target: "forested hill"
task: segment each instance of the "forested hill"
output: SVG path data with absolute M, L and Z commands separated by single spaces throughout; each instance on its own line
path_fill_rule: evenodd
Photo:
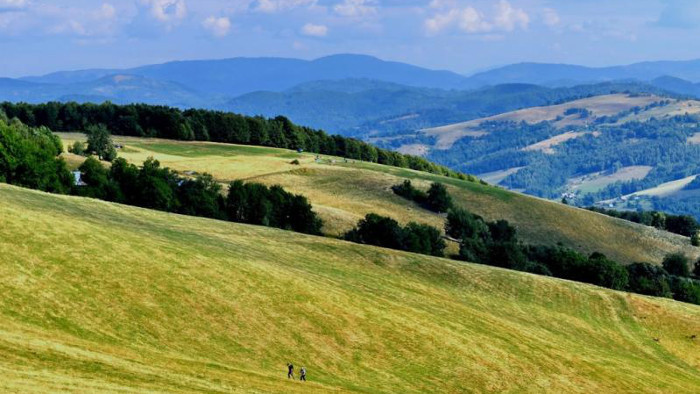
M 152 137 L 181 140 L 211 141 L 285 148 L 330 155 L 399 167 L 403 167 L 463 179 L 476 179 L 435 164 L 423 158 L 377 148 L 365 142 L 336 135 L 329 135 L 323 131 L 296 125 L 285 117 L 278 116 L 273 119 L 245 116 L 227 112 L 193 109 L 185 110 L 163 106 L 154 106 L 142 104 L 116 105 L 108 102 L 101 104 L 87 104 L 50 102 L 45 104 L 9 103 L 0 103 L 0 108 L 10 119 L 14 118 L 31 127 L 43 126 L 55 131 L 81 131 L 95 125 L 105 125 L 112 134 L 129 136 Z

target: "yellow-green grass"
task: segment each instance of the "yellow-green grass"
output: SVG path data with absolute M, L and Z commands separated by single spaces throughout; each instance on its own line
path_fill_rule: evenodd
M 270 185 L 279 184 L 288 190 L 307 196 L 317 212 L 325 222 L 324 233 L 337 236 L 352 228 L 359 219 L 372 212 L 393 217 L 403 224 L 412 221 L 429 224 L 439 228 L 444 226 L 445 215 L 437 215 L 395 195 L 390 187 L 410 178 L 418 187 L 426 188 L 435 181 L 446 183 L 457 204 L 490 220 L 506 219 L 516 226 L 522 239 L 531 244 L 554 245 L 558 243 L 588 253 L 599 251 L 623 263 L 642 261 L 659 263 L 667 253 L 679 251 L 694 259 L 700 256 L 698 249 L 691 246 L 688 238 L 595 213 L 477 183 L 446 178 L 431 174 L 370 163 L 364 163 L 323 156 L 323 161 L 316 163 L 314 154 L 300 154 L 287 150 L 226 144 L 115 137 L 125 147 L 118 152 L 121 157 L 138 164 L 151 155 L 164 164 L 183 173 L 187 171 L 207 172 L 223 183 L 238 179 L 252 180 Z M 59 134 L 67 144 L 76 139 L 85 139 L 80 133 Z M 455 253 L 458 246 L 449 242 L 448 253 Z M 299 159 L 300 165 L 289 164 L 294 159 Z
M 0 392 L 76 391 L 165 392 L 318 392 L 336 391 L 385 392 L 696 392 L 700 384 L 700 340 L 690 338 L 700 333 L 700 307 L 613 291 L 577 283 L 264 228 L 163 213 L 82 198 L 52 195 L 0 184 Z M 309 383 L 287 381 L 285 371 L 288 361 L 308 368 Z

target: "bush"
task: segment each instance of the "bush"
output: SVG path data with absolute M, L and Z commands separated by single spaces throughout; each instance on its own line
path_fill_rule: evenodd
M 439 183 L 433 183 L 428 190 L 426 204 L 429 209 L 435 212 L 441 213 L 446 212 L 453 206 L 453 201 L 446 188 L 443 184 Z
M 485 240 L 490 238 L 489 227 L 480 216 L 472 214 L 466 210 L 459 208 L 453 208 L 448 213 L 445 225 L 446 234 L 453 238 L 462 240 L 469 239 L 478 239 Z
M 671 297 L 670 285 L 668 281 L 669 277 L 668 273 L 661 267 L 646 263 L 634 263 L 626 267 L 629 275 L 628 290 L 636 293 L 653 296 L 666 297 Z
M 700 259 L 695 263 L 693 273 L 696 278 L 700 278 Z
M 415 188 L 412 184 L 410 180 L 405 180 L 402 184 L 391 186 L 394 193 L 402 197 L 415 202 L 422 205 L 426 203 L 427 197 L 426 193 Z
M 85 144 L 80 141 L 76 141 L 68 148 L 68 152 L 78 155 L 85 155 Z
M 580 280 L 589 283 L 617 290 L 625 289 L 628 285 L 629 276 L 626 268 L 614 261 L 610 260 L 602 254 L 598 253 L 593 253 L 589 258 L 587 264 L 581 267 Z
M 292 165 L 300 165 L 300 163 L 298 159 L 295 159 L 289 163 Z
M 673 298 L 676 300 L 700 305 L 700 281 L 682 277 L 672 276 L 670 282 L 671 291 L 673 294 Z
M 378 246 L 417 253 L 436 256 L 443 256 L 446 245 L 439 230 L 429 225 L 414 223 L 410 223 L 404 228 L 392 218 L 381 216 L 370 212 L 364 219 L 360 220 L 355 228 L 344 235 L 345 239 L 353 242 Z
M 689 262 L 688 258 L 684 255 L 680 253 L 672 253 L 665 257 L 662 264 L 665 270 L 671 275 L 686 277 L 690 276 Z
M 226 215 L 230 221 L 275 227 L 304 233 L 317 235 L 321 234 L 322 222 L 313 211 L 307 199 L 303 196 L 291 194 L 278 185 L 270 187 L 256 183 L 247 183 L 239 180 L 231 183 L 225 203 Z

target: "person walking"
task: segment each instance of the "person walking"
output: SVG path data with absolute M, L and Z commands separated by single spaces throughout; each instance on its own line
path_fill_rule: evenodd
M 294 367 L 292 363 L 288 363 L 288 378 L 294 379 Z
M 304 367 L 303 366 L 300 370 L 300 381 L 306 381 L 306 368 Z

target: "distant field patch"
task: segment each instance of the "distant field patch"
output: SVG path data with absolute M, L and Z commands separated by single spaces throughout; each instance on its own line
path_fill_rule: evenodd
M 478 175 L 478 177 L 488 183 L 493 185 L 497 185 L 507 177 L 511 175 L 526 167 L 515 167 L 503 170 L 486 173 Z
M 648 189 L 632 194 L 637 195 L 657 197 L 668 197 L 676 193 L 680 192 L 699 175 L 694 175 L 685 178 L 665 183 L 653 188 Z
M 425 156 L 429 151 L 429 147 L 424 144 L 408 144 L 400 147 L 397 151 L 403 154 L 407 154 L 417 156 Z
M 654 167 L 649 166 L 627 166 L 629 167 L 624 167 L 612 174 L 596 173 L 586 175 L 570 179 L 569 184 L 569 188 L 573 191 L 579 191 L 583 193 L 591 193 L 599 191 L 609 185 L 619 181 L 629 181 L 633 180 L 644 179 Z
M 548 154 L 555 154 L 554 146 L 558 145 L 570 140 L 578 138 L 589 133 L 585 132 L 568 132 L 550 138 L 528 146 L 522 149 L 524 151 L 541 151 Z
M 533 107 L 484 118 L 421 130 L 427 135 L 437 137 L 436 149 L 449 149 L 458 140 L 465 137 L 481 136 L 488 133 L 488 130 L 481 128 L 481 124 L 486 121 L 500 121 L 525 122 L 533 124 L 545 121 L 555 121 L 555 125 L 561 128 L 574 125 L 582 126 L 592 122 L 597 117 L 615 115 L 623 111 L 638 107 L 643 107 L 661 100 L 660 96 L 650 95 L 631 96 L 624 94 L 610 94 L 581 99 L 557 105 Z M 584 108 L 592 113 L 588 118 L 581 118 L 577 115 L 564 116 L 565 111 L 574 108 Z

